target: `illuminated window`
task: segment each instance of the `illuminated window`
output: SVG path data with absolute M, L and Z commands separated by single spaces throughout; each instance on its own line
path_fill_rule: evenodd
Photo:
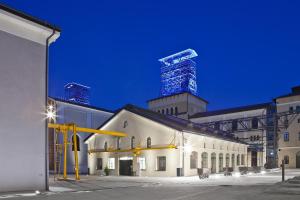
M 108 168 L 111 169 L 115 169 L 115 158 L 108 158 Z
M 146 158 L 144 157 L 140 157 L 138 158 L 139 168 L 142 170 L 146 170 Z

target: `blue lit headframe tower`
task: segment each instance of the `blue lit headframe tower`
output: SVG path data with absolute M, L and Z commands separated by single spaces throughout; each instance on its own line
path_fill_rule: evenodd
M 86 86 L 76 83 L 72 82 L 74 83 L 69 83 L 64 86 L 65 94 L 65 99 L 68 101 L 83 104 L 89 104 L 90 92 L 90 87 Z
M 161 96 L 167 96 L 184 92 L 188 92 L 194 95 L 197 95 L 196 71 L 196 63 L 192 59 L 198 56 L 196 52 L 192 49 L 187 49 L 177 53 L 158 60 L 161 62 Z

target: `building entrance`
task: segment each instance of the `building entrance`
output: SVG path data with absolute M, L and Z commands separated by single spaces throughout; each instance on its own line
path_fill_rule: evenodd
M 128 158 L 126 159 L 124 159 L 120 158 L 119 163 L 119 175 L 122 176 L 132 176 L 133 174 L 133 160 Z

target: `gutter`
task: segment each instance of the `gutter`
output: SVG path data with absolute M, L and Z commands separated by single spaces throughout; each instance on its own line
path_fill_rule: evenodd
M 46 38 L 46 50 L 45 67 L 46 67 L 45 74 L 45 111 L 47 110 L 48 98 L 48 84 L 49 58 L 49 42 L 51 38 L 55 35 L 56 31 L 55 29 L 52 29 L 52 34 Z M 48 191 L 49 189 L 49 171 L 48 166 L 49 168 L 48 153 L 48 121 L 46 118 L 45 123 L 45 190 Z

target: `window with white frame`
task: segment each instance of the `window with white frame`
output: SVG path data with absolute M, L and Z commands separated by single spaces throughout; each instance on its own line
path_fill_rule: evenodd
M 108 158 L 108 168 L 111 169 L 115 169 L 115 158 Z
M 140 157 L 138 158 L 139 166 L 140 170 L 146 170 L 146 158 L 144 157 Z

